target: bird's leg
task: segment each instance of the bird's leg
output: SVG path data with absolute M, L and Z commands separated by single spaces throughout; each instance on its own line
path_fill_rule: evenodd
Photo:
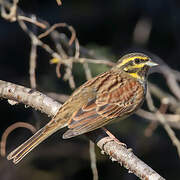
M 102 128 L 110 138 L 109 141 L 114 141 L 120 145 L 125 146 L 123 147 L 127 148 L 127 145 L 125 143 L 121 142 L 109 131 L 105 128 L 104 127 Z

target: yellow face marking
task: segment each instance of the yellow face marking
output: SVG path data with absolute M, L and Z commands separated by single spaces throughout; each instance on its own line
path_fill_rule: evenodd
M 128 62 L 133 60 L 137 58 L 140 59 L 145 60 L 150 59 L 148 57 L 136 56 L 132 56 L 134 57 L 126 58 L 121 62 L 121 63 L 117 65 L 118 68 L 123 66 L 124 65 Z
M 141 77 L 136 73 L 128 73 L 128 74 L 137 79 L 143 79 L 143 77 Z

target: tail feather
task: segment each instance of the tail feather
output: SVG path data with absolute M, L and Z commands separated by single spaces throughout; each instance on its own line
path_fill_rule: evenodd
M 38 145 L 45 139 L 47 138 L 46 134 L 44 134 L 44 128 L 41 129 L 37 132 L 30 138 L 21 145 L 18 147 L 7 156 L 8 161 L 9 160 L 13 159 L 13 163 L 17 164 L 19 161 L 33 149 Z
M 51 123 L 49 123 L 38 131 L 30 138 L 21 145 L 11 152 L 7 157 L 8 160 L 13 160 L 13 163 L 17 164 L 23 158 L 32 150 L 44 140 L 47 138 L 59 129 L 65 126 L 62 125 L 60 128 L 56 123 L 49 124 Z

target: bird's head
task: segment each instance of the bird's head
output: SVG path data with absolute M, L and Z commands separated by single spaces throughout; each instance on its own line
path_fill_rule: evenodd
M 139 80 L 144 81 L 146 79 L 148 71 L 150 67 L 157 66 L 158 64 L 152 61 L 149 57 L 144 54 L 140 53 L 131 53 L 121 57 L 116 66 L 116 68 L 120 69 L 126 73 L 127 73 L 131 76 L 138 79 Z

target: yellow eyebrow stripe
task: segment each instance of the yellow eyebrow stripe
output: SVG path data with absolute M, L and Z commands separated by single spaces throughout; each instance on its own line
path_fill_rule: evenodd
M 145 64 L 144 63 L 142 64 L 135 64 L 135 65 L 130 67 L 129 69 L 141 68 L 144 67 Z
M 130 57 L 125 59 L 119 64 L 118 65 L 117 67 L 121 67 L 127 63 L 128 62 L 137 58 L 140 59 L 147 60 L 148 58 L 149 57 L 136 56 L 132 56 L 134 57 Z

